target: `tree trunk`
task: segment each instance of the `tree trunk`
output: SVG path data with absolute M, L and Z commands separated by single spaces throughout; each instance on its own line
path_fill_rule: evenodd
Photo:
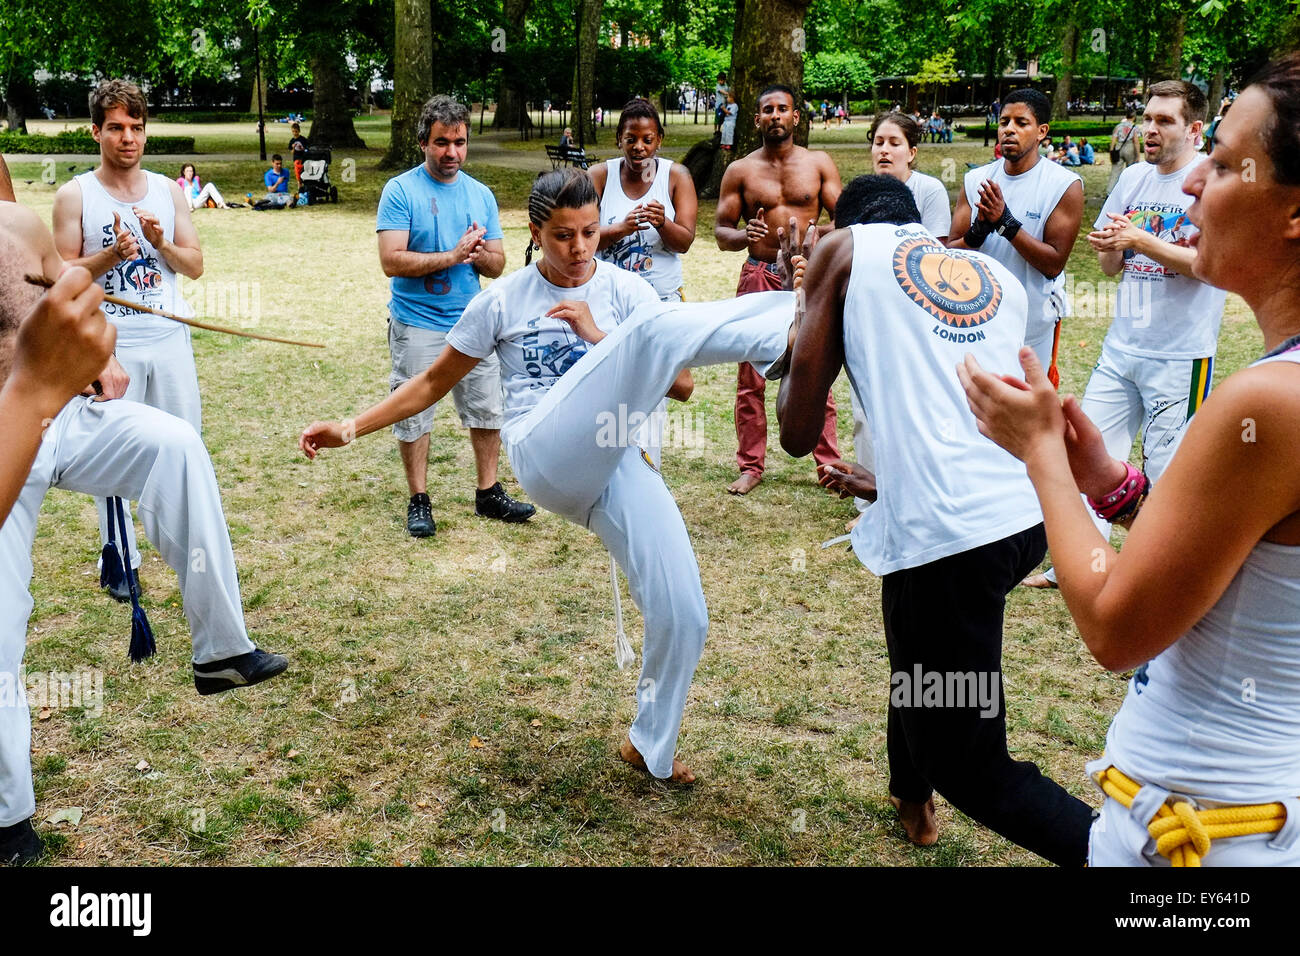
M 1221 64 L 1215 68 L 1210 82 L 1207 100 L 1207 123 L 1217 115 L 1222 102 L 1226 77 L 1226 67 Z
M 417 125 L 422 106 L 432 95 L 432 25 L 431 6 L 428 0 L 395 0 L 394 100 L 392 114 L 390 147 L 380 165 L 384 169 L 406 169 L 421 162 L 422 154 L 417 139 Z
M 343 58 L 340 50 L 318 47 L 312 50 L 309 59 L 313 80 L 313 122 L 308 136 L 313 145 L 333 148 L 364 148 L 365 144 L 355 131 L 349 103 Z
M 259 111 L 259 103 L 258 96 L 260 87 L 261 99 L 261 106 L 264 113 L 267 109 L 267 100 L 268 92 L 264 71 L 258 70 L 255 76 L 249 104 L 248 112 L 256 117 Z
M 1057 78 L 1052 104 L 1051 120 L 1068 120 L 1073 75 L 1076 65 L 1080 32 L 1076 16 L 1077 11 L 1072 8 L 1069 13 L 1061 35 L 1061 50 L 1062 62 Z
M 1182 60 L 1186 23 L 1186 14 L 1181 11 L 1166 29 L 1161 29 L 1163 54 L 1156 57 L 1151 69 L 1152 77 L 1157 80 L 1182 78 Z
M 745 0 L 743 19 L 740 15 L 741 3 L 737 3 L 737 24 L 732 51 L 730 84 L 740 110 L 737 120 L 734 155 L 740 158 L 760 146 L 759 134 L 750 118 L 757 112 L 757 96 L 761 89 L 772 83 L 782 83 L 794 89 L 794 104 L 801 117 L 795 132 L 796 143 L 807 146 L 810 118 L 804 109 L 802 89 L 805 45 L 804 22 L 810 0 Z
M 601 16 L 604 0 L 579 0 L 579 16 L 577 42 L 577 59 L 574 73 L 572 126 L 579 144 L 584 147 L 595 143 L 594 105 L 594 71 Z
M 6 87 L 4 99 L 5 115 L 9 131 L 23 134 L 27 134 L 26 118 L 35 105 L 36 97 L 36 90 L 30 77 L 26 75 L 14 75 Z
M 500 52 L 505 53 L 501 78 L 498 90 L 497 104 L 492 129 L 509 129 L 530 128 L 533 124 L 526 107 L 525 87 L 518 59 L 510 54 L 509 43 L 517 44 L 522 48 L 526 30 L 526 18 L 533 0 L 504 0 L 505 32 L 504 42 L 508 45 Z

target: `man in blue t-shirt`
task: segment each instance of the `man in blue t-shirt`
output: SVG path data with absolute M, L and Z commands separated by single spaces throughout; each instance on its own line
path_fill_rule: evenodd
M 273 154 L 272 159 L 272 168 L 267 170 L 264 175 L 265 186 L 268 193 L 288 193 L 288 171 L 283 168 L 283 161 L 280 154 Z
M 469 108 L 442 94 L 425 103 L 417 125 L 417 138 L 426 161 L 386 183 L 378 206 L 377 226 L 380 261 L 391 287 L 389 334 L 392 390 L 427 369 L 443 350 L 447 334 L 480 288 L 479 275 L 496 278 L 504 271 L 505 258 L 496 199 L 488 188 L 460 170 L 467 154 Z M 510 522 L 526 521 L 535 511 L 534 506 L 510 498 L 497 479 L 503 411 L 499 366 L 495 354 L 482 361 L 451 390 L 455 405 L 473 446 L 477 475 L 476 514 Z M 408 532 L 415 537 L 433 536 L 436 527 L 427 490 L 429 436 L 436 406 L 394 425 L 410 494 L 407 513 Z

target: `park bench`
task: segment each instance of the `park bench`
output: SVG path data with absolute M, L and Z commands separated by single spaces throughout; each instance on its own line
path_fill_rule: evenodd
M 547 145 L 545 149 L 548 158 L 551 162 L 553 171 L 563 166 L 576 166 L 585 170 L 589 168 L 590 158 L 585 150 L 573 147 Z

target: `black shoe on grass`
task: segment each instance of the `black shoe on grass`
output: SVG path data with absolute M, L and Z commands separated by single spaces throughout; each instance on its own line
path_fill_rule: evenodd
M 0 827 L 0 865 L 21 865 L 35 861 L 44 853 L 44 845 L 29 819 L 7 827 Z
M 255 649 L 251 652 L 222 660 L 200 664 L 193 664 L 195 686 L 200 695 L 209 695 L 256 684 L 274 677 L 288 668 L 288 660 L 282 656 Z
M 525 521 L 535 513 L 536 509 L 534 505 L 518 501 L 507 495 L 501 483 L 497 482 L 490 488 L 476 491 L 476 514 L 481 517 L 491 518 L 510 523 L 517 523 Z
M 409 535 L 419 538 L 434 536 L 436 529 L 436 524 L 432 515 L 431 502 L 426 492 L 411 496 L 408 504 L 407 525 Z

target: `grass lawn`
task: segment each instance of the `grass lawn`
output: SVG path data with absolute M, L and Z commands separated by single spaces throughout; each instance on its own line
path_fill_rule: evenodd
M 160 653 L 139 666 L 126 659 L 129 613 L 97 589 L 95 510 L 86 496 L 51 492 L 37 532 L 28 672 L 101 667 L 106 678 L 103 716 L 59 708 L 33 718 L 38 822 L 65 807 L 84 810 L 80 826 L 49 825 L 57 862 L 83 864 L 621 864 L 754 863 L 902 865 L 1036 864 L 1037 860 L 940 803 L 941 841 L 926 851 L 905 844 L 886 795 L 885 719 L 889 672 L 879 609 L 879 583 L 842 547 L 822 550 L 853 512 L 815 486 L 809 461 L 790 460 L 772 439 L 766 481 L 746 499 L 723 492 L 734 474 L 733 367 L 702 369 L 686 415 L 705 441 L 665 453 L 665 474 L 692 532 L 713 622 L 688 705 L 679 749 L 701 779 L 692 789 L 670 789 L 619 763 L 614 750 L 633 715 L 636 672 L 614 669 L 607 557 L 594 535 L 545 512 L 519 527 L 475 519 L 471 446 L 448 407 L 438 415 L 429 472 L 438 536 L 420 542 L 405 535 L 405 488 L 395 442 L 380 434 L 309 464 L 296 450 L 296 435 L 311 418 L 349 416 L 387 393 L 386 294 L 373 234 L 384 120 L 361 120 L 366 143 L 347 182 L 335 161 L 341 204 L 276 212 L 198 212 L 207 273 L 190 300 L 214 320 L 250 324 L 251 314 L 221 315 L 221 302 L 258 303 L 258 330 L 328 343 L 323 353 L 199 332 L 194 336 L 210 447 L 239 564 L 248 626 L 259 646 L 289 655 L 290 672 L 249 692 L 199 699 L 191 683 L 189 638 L 173 573 L 148 549 L 141 575 Z M 1008 601 L 1004 650 L 1011 750 L 1096 804 L 1083 773 L 1124 693 L 1124 678 L 1104 672 L 1084 650 L 1059 594 L 1018 590 Z M 710 237 L 715 205 L 701 204 L 699 238 L 685 261 L 688 300 L 731 296 L 743 254 L 718 252 Z M 472 161 L 467 170 L 499 193 L 509 270 L 522 265 L 530 170 Z M 1107 321 L 1082 307 L 1062 333 L 1062 389 L 1082 393 Z M 1230 297 L 1219 354 L 1219 378 L 1260 354 L 1262 339 L 1240 300 Z M 922 148 L 919 167 L 956 185 L 984 149 L 963 143 Z M 202 174 L 234 198 L 260 181 L 260 162 L 208 163 L 196 158 Z M 54 188 L 39 181 L 39 162 L 14 163 L 19 200 L 49 218 Z M 248 130 L 186 127 L 209 152 L 249 148 Z M 1095 256 L 1081 239 L 1068 266 L 1075 284 L 1100 280 Z M 869 169 L 866 150 L 833 150 L 846 180 Z M 1097 213 L 1105 168 L 1085 169 L 1088 226 Z M 846 379 L 836 384 L 842 450 L 852 452 Z M 639 648 L 638 615 L 625 598 L 629 634 Z

